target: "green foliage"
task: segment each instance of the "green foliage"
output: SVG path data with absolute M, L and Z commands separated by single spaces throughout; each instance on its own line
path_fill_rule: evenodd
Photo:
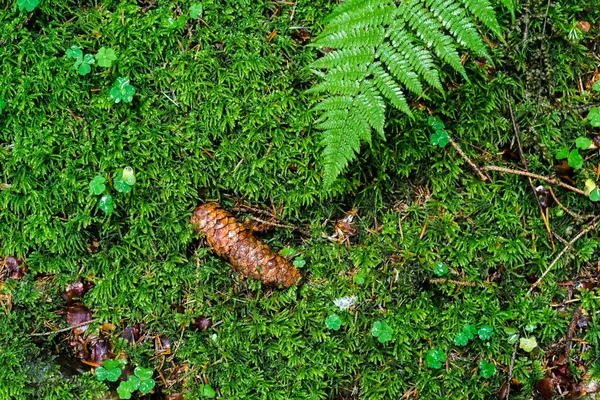
M 110 90 L 110 96 L 114 101 L 115 103 L 119 103 L 121 101 L 128 103 L 132 102 L 135 93 L 135 89 L 130 83 L 130 79 L 123 77 L 118 77 L 113 86 Z
M 4 108 L 5 108 L 6 104 L 3 98 L 0 97 L 0 115 L 1 115 Z
M 496 372 L 496 367 L 494 363 L 489 362 L 485 360 L 482 360 L 479 364 L 478 366 L 479 370 L 479 375 L 484 378 L 487 379 L 491 378 Z
M 600 108 L 596 107 L 592 107 L 589 112 L 587 118 L 590 123 L 593 127 L 600 127 Z
M 32 12 L 39 4 L 39 0 L 17 0 L 18 6 L 20 11 L 26 10 L 28 12 Z
M 441 81 L 433 59 L 434 54 L 466 78 L 466 72 L 461 62 L 457 47 L 463 46 L 481 56 L 489 57 L 482 39 L 473 20 L 473 16 L 501 38 L 501 30 L 489 1 L 468 0 L 463 2 L 448 0 L 434 0 L 430 1 L 414 0 L 398 3 L 369 0 L 347 0 L 336 8 L 315 43 L 317 47 L 334 49 L 313 64 L 313 68 L 327 71 L 319 75 L 323 78 L 321 83 L 311 89 L 312 92 L 326 93 L 326 97 L 315 109 L 322 113 L 315 126 L 323 131 L 324 186 L 328 188 L 347 165 L 359 153 L 361 142 L 371 143 L 371 130 L 376 131 L 384 140 L 385 110 L 385 99 L 408 116 L 412 115 L 404 89 L 418 96 L 423 94 L 423 82 L 443 91 Z M 449 142 L 447 136 L 436 132 L 431 143 L 443 147 Z
M 139 389 L 140 393 L 147 394 L 151 392 L 155 385 L 155 382 L 152 378 L 153 373 L 152 369 L 137 366 L 134 371 L 134 375 L 130 376 L 127 381 L 122 381 L 117 389 L 120 399 L 130 399 L 133 392 Z
M 100 381 L 106 380 L 112 382 L 116 382 L 121 376 L 124 365 L 124 360 L 109 360 L 104 361 L 102 367 L 96 368 L 95 372 L 96 378 Z
M 594 142 L 590 139 L 586 137 L 578 137 L 575 142 L 577 148 L 584 150 L 588 149 L 593 143 Z
M 353 276 L 353 283 L 357 284 L 358 285 L 363 285 L 365 282 L 366 275 L 366 271 L 365 271 L 361 269 L 356 273 Z
M 467 324 L 465 324 L 462 329 L 462 331 L 456 334 L 454 341 L 455 345 L 460 346 L 466 346 L 470 340 L 472 340 L 477 332 L 477 328 L 473 325 Z
M 111 67 L 113 61 L 117 59 L 115 51 L 111 48 L 101 47 L 98 51 L 95 56 L 99 66 L 107 68 Z
M 202 395 L 203 396 L 207 398 L 213 398 L 216 396 L 216 392 L 215 391 L 210 384 L 204 384 L 202 385 L 201 386 L 200 391 Z
M 114 210 L 114 204 L 112 196 L 109 194 L 105 194 L 99 199 L 98 204 L 98 208 L 100 208 L 104 213 L 108 214 L 112 214 Z
M 203 7 L 201 3 L 195 3 L 191 5 L 189 10 L 190 16 L 192 19 L 196 19 L 202 16 L 203 11 Z
M 438 261 L 434 266 L 434 274 L 440 277 L 445 276 L 449 271 L 448 266 L 443 263 L 444 262 Z
M 528 338 L 520 338 L 520 342 L 519 347 L 524 350 L 524 351 L 529 353 L 530 352 L 537 347 L 537 342 L 535 337 L 530 337 Z
M 600 189 L 596 188 L 595 189 L 591 191 L 589 195 L 589 199 L 594 202 L 596 202 L 600 201 Z
M 436 349 L 433 349 L 429 350 L 426 356 L 426 360 L 427 364 L 430 368 L 436 369 L 440 369 L 442 367 L 442 363 L 446 362 L 446 354 L 442 351 Z
M 341 327 L 342 323 L 342 321 L 340 317 L 336 314 L 330 314 L 325 321 L 325 324 L 328 329 L 336 330 L 337 331 Z
M 66 56 L 75 59 L 74 67 L 75 67 L 80 75 L 84 76 L 91 72 L 91 65 L 95 63 L 94 58 L 91 54 L 86 54 L 84 55 L 80 47 L 74 45 L 66 51 Z
M 513 328 L 509 328 L 505 327 L 504 330 L 508 337 L 507 340 L 508 343 L 512 345 L 512 344 L 516 343 L 519 338 L 519 334 L 517 329 Z
M 89 184 L 89 189 L 91 194 L 99 195 L 103 193 L 106 189 L 106 185 L 105 185 L 107 181 L 103 176 L 95 176 Z
M 384 343 L 391 340 L 394 332 L 392 328 L 384 321 L 376 321 L 373 325 L 371 332 L 372 336 L 376 337 L 380 343 Z
M 477 333 L 480 339 L 486 341 L 484 340 L 488 340 L 492 338 L 494 333 L 492 327 L 490 326 L 483 326 L 478 329 Z

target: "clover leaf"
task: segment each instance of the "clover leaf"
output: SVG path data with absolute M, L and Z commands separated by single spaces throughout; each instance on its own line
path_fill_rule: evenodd
M 600 189 L 596 188 L 590 192 L 589 197 L 590 200 L 596 202 L 600 201 Z
M 118 176 L 117 176 L 114 181 L 114 186 L 117 191 L 123 193 L 127 193 L 131 192 L 132 188 L 131 186 L 124 181 L 122 177 Z
M 39 2 L 39 0 L 18 0 L 17 3 L 18 3 L 19 11 L 27 10 L 27 12 L 31 12 L 38 6 Z
M 203 12 L 203 8 L 202 4 L 198 3 L 193 3 L 195 4 L 192 4 L 189 10 L 190 16 L 192 19 L 196 19 L 201 16 Z
M 121 382 L 121 383 L 117 389 L 117 393 L 118 393 L 120 399 L 129 399 L 131 398 L 132 392 L 126 384 L 126 382 Z
M 2 99 L 4 98 L 0 98 L 0 114 L 2 114 L 2 110 L 5 108 L 6 104 L 4 100 Z
M 295 259 L 294 260 L 292 264 L 297 268 L 303 268 L 306 264 L 306 260 L 301 256 Z
M 478 331 L 477 333 L 481 340 L 486 340 L 490 339 L 493 335 L 493 328 L 489 326 L 482 326 Z
M 587 179 L 585 182 L 584 194 L 587 196 L 589 196 L 593 190 L 595 190 L 597 187 L 595 181 L 591 179 Z
M 380 343 L 384 343 L 392 339 L 393 333 L 393 329 L 384 321 L 376 321 L 373 326 L 371 330 L 371 334 L 375 337 L 377 337 Z
M 110 48 L 101 47 L 95 56 L 99 66 L 107 68 L 111 67 L 113 61 L 117 60 L 116 54 L 114 50 Z
M 535 348 L 537 347 L 537 342 L 534 336 L 529 338 L 521 338 L 520 341 L 519 347 L 525 351 L 529 353 L 530 352 Z
M 95 176 L 89 184 L 89 188 L 91 193 L 96 195 L 100 195 L 101 194 L 105 191 L 106 187 L 105 182 L 106 184 L 106 180 L 107 179 L 102 176 Z
M 600 108 L 594 107 L 590 109 L 590 110 L 587 117 L 591 125 L 595 127 L 600 127 Z
M 568 159 L 568 165 L 575 169 L 580 169 L 583 165 L 583 158 L 579 153 L 577 149 L 573 149 L 569 154 Z
M 427 364 L 430 368 L 439 369 L 441 368 L 442 364 L 442 363 L 446 361 L 446 354 L 443 352 L 439 350 L 435 349 L 431 349 L 427 354 L 426 359 Z
M 467 336 L 469 340 L 473 339 L 475 334 L 477 333 L 477 329 L 475 325 L 467 324 L 466 323 L 463 327 L 462 332 Z
M 358 271 L 358 272 L 353 275 L 353 282 L 358 285 L 361 285 L 365 283 L 365 279 L 366 275 L 365 271 L 361 270 Z
M 460 333 L 457 333 L 454 339 L 454 341 L 455 345 L 460 346 L 465 346 L 468 344 L 469 340 L 468 336 L 463 332 L 458 332 Z
M 281 256 L 284 257 L 292 257 L 296 254 L 296 250 L 294 248 L 288 247 L 281 250 Z
M 326 318 L 325 323 L 325 324 L 328 329 L 339 330 L 342 324 L 342 321 L 339 316 L 335 314 L 331 314 Z
M 121 375 L 122 371 L 121 366 L 121 362 L 117 360 L 105 360 L 102 367 L 98 367 L 95 372 L 97 379 L 101 381 L 106 380 L 113 382 L 117 381 Z
M 434 274 L 440 277 L 446 275 L 448 272 L 448 268 L 443 262 L 439 261 L 434 265 Z
M 596 91 L 600 91 L 600 81 L 596 82 L 592 87 L 592 89 Z
M 567 147 L 562 147 L 556 155 L 556 159 L 561 160 L 561 159 L 565 159 L 568 157 L 569 153 L 569 148 Z
M 442 130 L 446 127 L 445 126 L 439 117 L 435 116 L 431 116 L 429 117 L 428 118 L 428 124 L 436 131 Z
M 518 330 L 515 328 L 504 328 L 505 333 L 509 336 L 508 337 L 507 342 L 510 344 L 515 344 L 519 337 Z
M 575 142 L 577 148 L 584 150 L 588 149 L 593 143 L 594 142 L 590 139 L 586 137 L 578 137 Z
M 106 194 L 100 198 L 98 205 L 99 208 L 107 214 L 111 214 L 114 210 L 114 205 L 112 197 L 110 194 Z
M 136 181 L 133 168 L 129 166 L 128 166 L 123 169 L 122 175 L 123 179 L 127 184 L 131 186 L 135 185 Z
M 78 69 L 78 73 L 83 76 L 87 75 L 91 70 L 91 65 L 95 63 L 93 56 L 90 54 L 85 54 L 82 61 L 81 62 Z M 79 62 L 79 60 L 75 62 L 75 66 L 77 66 Z
M 214 398 L 216 395 L 216 393 L 213 388 L 208 384 L 204 384 L 206 385 L 202 385 L 201 391 L 202 395 L 208 398 Z
M 119 77 L 110 91 L 110 96 L 114 101 L 115 103 L 119 103 L 121 101 L 128 103 L 132 101 L 135 93 L 135 88 L 130 84 L 130 80 L 125 77 Z
M 496 365 L 485 360 L 482 360 L 479 364 L 479 372 L 480 376 L 486 379 L 488 379 L 492 377 L 495 373 L 496 371 Z
M 140 367 L 139 366 L 135 368 L 134 373 L 136 376 L 143 380 L 144 379 L 148 379 L 152 378 L 153 373 L 152 369 Z
M 449 138 L 448 133 L 442 130 L 438 130 L 431 135 L 430 141 L 432 145 L 437 146 L 441 148 L 444 148 L 449 142 Z

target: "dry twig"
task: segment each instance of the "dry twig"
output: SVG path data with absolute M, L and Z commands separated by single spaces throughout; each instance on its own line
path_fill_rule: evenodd
M 46 336 L 58 333 L 69 331 L 73 329 L 92 324 L 99 321 L 99 319 L 92 319 L 92 320 L 73 325 L 66 328 L 61 329 L 53 331 L 46 332 L 40 333 L 34 333 L 26 335 L 26 337 L 42 336 Z

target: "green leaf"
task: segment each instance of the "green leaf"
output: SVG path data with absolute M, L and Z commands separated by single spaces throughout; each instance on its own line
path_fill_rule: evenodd
M 127 193 L 131 192 L 132 188 L 132 187 L 123 180 L 122 177 L 116 177 L 114 181 L 114 186 L 117 191 L 123 193 Z
M 102 176 L 96 176 L 89 184 L 90 193 L 97 195 L 101 194 L 105 191 L 106 187 L 105 182 L 106 184 L 106 180 L 107 179 Z M 111 360 L 106 360 L 109 361 Z
M 577 149 L 573 149 L 569 154 L 568 159 L 568 165 L 574 168 L 574 169 L 578 169 L 582 167 L 583 165 L 583 158 L 579 153 Z
M 281 256 L 286 257 L 291 257 L 295 255 L 297 253 L 295 249 L 290 247 L 289 248 L 285 248 L 281 250 Z
M 384 321 L 376 321 L 373 326 L 371 330 L 371 334 L 378 338 L 379 343 L 384 343 L 392 339 L 393 333 L 393 329 Z
M 528 332 L 533 332 L 537 327 L 537 325 L 532 323 L 528 323 L 525 327 L 524 329 Z
M 130 389 L 129 391 L 126 382 L 121 382 L 121 383 L 117 389 L 117 393 L 119 394 L 119 398 L 122 399 L 130 399 L 131 397 L 131 393 Z
M 129 185 L 131 186 L 135 185 L 136 181 L 133 168 L 129 166 L 128 166 L 123 169 L 122 176 L 123 180 Z
M 588 149 L 591 144 L 592 146 L 593 141 L 590 139 L 586 137 L 578 137 L 575 142 L 577 148 L 584 150 Z
M 198 3 L 193 3 L 195 4 L 192 4 L 189 10 L 190 16 L 193 19 L 197 19 L 197 18 L 202 16 L 203 11 L 203 7 L 202 4 Z
M 590 200 L 596 202 L 600 201 L 600 189 L 597 188 L 590 192 L 589 198 Z
M 445 275 L 447 274 L 449 270 L 448 268 L 443 262 L 439 261 L 434 265 L 434 274 L 440 277 Z
M 556 155 L 556 159 L 560 160 L 561 159 L 565 159 L 568 157 L 569 153 L 569 148 L 567 147 L 562 147 Z
M 477 333 L 481 340 L 486 340 L 490 339 L 493 335 L 493 328 L 489 326 L 482 326 L 478 331 Z
M 114 206 L 112 196 L 109 194 L 105 194 L 107 195 L 102 196 L 99 201 L 98 207 L 107 214 L 111 214 L 114 210 Z
M 114 102 L 118 103 L 121 101 L 128 103 L 132 101 L 135 93 L 135 89 L 130 83 L 130 79 L 123 77 L 119 77 L 110 91 L 110 95 Z
M 467 336 L 469 340 L 473 339 L 475 334 L 477 333 L 477 329 L 475 325 L 467 324 L 466 323 L 463 327 L 462 332 Z
M 297 257 L 293 262 L 294 267 L 298 268 L 302 268 L 305 266 L 306 262 L 304 258 L 302 257 Z
M 479 364 L 479 372 L 480 376 L 486 379 L 490 378 L 495 374 L 496 370 L 495 364 L 489 362 L 485 360 L 482 360 Z
M 139 391 L 143 394 L 147 394 L 151 392 L 155 385 L 155 381 L 152 379 L 141 379 L 140 382 L 139 387 Z
M 38 5 L 39 4 L 39 0 L 18 0 L 17 2 L 20 11 L 23 11 L 24 9 L 28 12 L 32 12 Z
M 108 360 L 110 359 L 103 361 L 103 367 L 107 369 L 108 370 L 112 370 L 116 368 L 121 368 L 121 362 L 118 360 Z
M 67 49 L 65 53 L 67 57 L 74 58 L 75 60 L 79 60 L 80 64 L 83 60 L 83 54 L 81 48 L 75 45 L 72 45 L 71 48 Z
M 2 114 L 2 110 L 5 108 L 6 104 L 3 98 L 0 98 L 0 114 Z
M 78 71 L 78 73 L 83 76 L 87 75 L 90 71 L 91 73 L 91 68 L 90 64 L 84 63 L 83 63 L 79 66 Z
M 428 117 L 428 124 L 432 127 L 434 131 L 439 131 L 444 129 L 445 127 L 444 123 L 443 123 L 439 117 L 435 116 L 436 117 L 432 116 Z
M 201 391 L 202 395 L 208 398 L 214 398 L 216 395 L 216 393 L 209 383 L 205 385 L 202 385 L 202 387 Z
M 105 368 L 101 367 L 97 367 L 99 368 L 96 368 L 95 373 L 96 376 L 99 381 L 107 380 L 108 376 L 108 372 Z
M 110 48 L 101 47 L 96 54 L 95 57 L 98 62 L 99 66 L 107 68 L 111 67 L 113 61 L 117 60 L 116 54 L 114 50 Z
M 596 82 L 592 87 L 592 89 L 596 91 L 600 91 L 600 81 Z
M 507 342 L 510 344 L 515 344 L 519 337 L 518 330 L 514 328 L 504 328 L 505 333 L 509 336 L 508 337 Z
M 519 347 L 525 351 L 530 352 L 537 347 L 537 343 L 535 337 L 531 337 L 529 338 L 521 338 L 520 341 Z
M 426 361 L 429 367 L 432 368 L 436 369 L 440 369 L 442 365 L 442 363 L 446 361 L 446 357 L 445 353 L 436 349 L 432 349 L 427 353 L 426 360 Z
M 135 368 L 134 373 L 137 376 L 141 379 L 148 379 L 152 378 L 153 374 L 153 370 L 151 368 L 147 368 L 139 367 L 139 366 Z
M 469 340 L 468 336 L 463 332 L 458 332 L 460 333 L 457 333 L 454 339 L 454 341 L 455 345 L 460 346 L 465 346 L 468 344 Z
M 600 127 L 600 108 L 594 107 L 592 108 L 591 108 L 588 114 L 587 118 L 592 126 L 596 127 Z
M 448 133 L 442 130 L 439 130 L 432 134 L 430 140 L 431 144 L 435 146 L 439 146 L 440 148 L 444 148 L 449 142 L 449 138 Z
M 358 272 L 353 275 L 353 282 L 358 285 L 361 285 L 365 283 L 365 279 L 366 275 L 365 271 L 361 270 L 358 271 Z
M 585 195 L 588 196 L 592 193 L 591 192 L 597 188 L 595 181 L 591 179 L 587 179 L 585 182 L 585 186 L 584 191 Z
M 325 324 L 328 329 L 339 330 L 342 324 L 342 321 L 339 316 L 335 314 L 331 314 L 326 318 L 325 323 Z
M 121 382 L 120 386 L 124 386 L 124 388 L 130 392 L 135 392 L 133 391 L 137 390 L 140 385 L 140 380 L 137 376 L 133 375 L 132 374 L 127 381 Z

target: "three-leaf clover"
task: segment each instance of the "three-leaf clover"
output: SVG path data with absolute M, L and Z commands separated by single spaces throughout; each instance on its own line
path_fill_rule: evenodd
M 112 197 L 110 194 L 106 194 L 100 198 L 98 205 L 99 208 L 107 214 L 111 214 L 114 210 L 114 205 Z
M 96 376 L 99 381 L 107 380 L 111 382 L 116 382 L 121 375 L 122 371 L 122 363 L 118 360 L 105 360 L 102 367 L 98 367 L 95 371 Z
M 89 184 L 90 193 L 97 195 L 101 194 L 105 191 L 106 187 L 105 182 L 106 184 L 106 180 L 107 179 L 102 176 L 95 176 Z
M 449 142 L 449 137 L 447 132 L 442 130 L 441 130 L 434 132 L 431 136 L 430 141 L 433 146 L 439 146 L 440 148 L 444 148 Z
M 590 110 L 587 117 L 591 125 L 595 127 L 600 127 L 600 108 L 594 107 L 590 109 Z
M 300 256 L 295 259 L 294 260 L 292 264 L 297 268 L 303 268 L 306 264 L 306 260 L 301 256 Z
M 78 73 L 83 76 L 88 74 L 91 70 L 91 65 L 95 63 L 94 58 L 91 54 L 87 54 L 83 55 L 82 49 L 75 45 L 71 46 L 72 47 L 65 52 L 66 56 L 75 59 L 74 67 L 78 68 Z
M 448 268 L 443 262 L 439 261 L 434 265 L 434 274 L 440 277 L 445 275 L 447 274 L 449 270 Z
M 521 338 L 520 341 L 519 347 L 525 351 L 530 353 L 533 349 L 537 347 L 537 342 L 534 336 L 529 338 Z
M 481 340 L 486 340 L 490 339 L 493 335 L 493 328 L 489 326 L 482 326 L 477 332 Z
M 216 395 L 216 393 L 209 383 L 204 385 L 200 385 L 202 386 L 201 391 L 202 395 L 208 398 L 214 398 Z
M 515 344 L 519 337 L 518 330 L 515 328 L 504 328 L 505 333 L 509 336 L 508 337 L 507 342 L 510 344 Z
M 123 193 L 129 193 L 132 189 L 132 187 L 123 180 L 122 176 L 117 176 L 114 181 L 114 186 L 117 191 Z
M 429 351 L 426 356 L 426 361 L 429 367 L 432 368 L 436 369 L 440 369 L 442 365 L 442 363 L 446 361 L 446 354 L 440 350 L 434 349 L 429 350 Z
M 567 147 L 562 147 L 556 155 L 556 159 L 560 160 L 563 159 L 567 158 L 569 154 L 569 148 Z
M 600 91 L 600 81 L 596 82 L 592 87 L 592 89 L 596 91 Z
M 359 270 L 358 272 L 353 275 L 353 282 L 358 285 L 361 285 L 365 283 L 366 274 L 364 270 Z
M 20 11 L 27 10 L 27 12 L 31 12 L 38 6 L 39 2 L 39 0 L 18 0 L 17 2 Z
M 466 346 L 468 343 L 469 339 L 467 335 L 463 332 L 458 332 L 455 337 L 454 342 L 457 346 Z
M 577 148 L 584 150 L 588 149 L 593 143 L 594 142 L 590 139 L 586 137 L 578 137 L 575 142 Z
M 331 314 L 326 318 L 325 323 L 325 324 L 328 329 L 339 330 L 342 324 L 342 320 L 339 316 L 335 314 Z
M 198 3 L 193 3 L 195 4 L 192 4 L 189 10 L 190 16 L 192 19 L 196 19 L 201 16 L 203 12 L 203 8 L 202 4 Z
M 380 343 L 384 343 L 392 339 L 393 333 L 393 329 L 384 321 L 376 321 L 373 325 L 371 330 L 371 334 L 375 337 L 377 337 Z
M 435 131 L 442 130 L 446 127 L 445 126 L 439 117 L 435 116 L 431 116 L 429 117 L 428 118 L 428 123 Z
M 575 169 L 580 169 L 583 165 L 583 157 L 578 153 L 580 152 L 577 149 L 571 150 L 568 156 L 568 165 Z
M 138 390 L 143 394 L 147 394 L 151 392 L 155 385 L 155 383 L 152 377 L 153 373 L 152 369 L 137 366 L 134 371 L 134 375 L 130 376 L 127 381 L 122 381 L 117 389 L 120 399 L 130 399 L 133 391 Z
M 2 114 L 2 110 L 4 109 L 6 105 L 5 101 L 1 98 L 0 99 L 0 114 Z
M 128 103 L 132 101 L 135 93 L 135 88 L 130 84 L 130 80 L 125 77 L 119 77 L 110 91 L 110 96 L 114 101 L 115 103 L 119 103 L 121 101 Z
M 596 188 L 590 192 L 589 197 L 590 200 L 595 202 L 600 201 L 600 189 Z
M 480 376 L 486 379 L 490 378 L 495 374 L 496 370 L 496 366 L 492 363 L 485 360 L 482 360 L 479 364 L 479 372 Z
M 114 186 L 117 191 L 123 193 L 128 193 L 132 190 L 132 186 L 135 185 L 136 180 L 134 174 L 133 167 L 127 166 L 119 173 L 118 173 L 114 180 Z
M 107 68 L 111 67 L 113 61 L 117 60 L 116 54 L 114 50 L 110 48 L 101 47 L 95 56 L 99 66 Z

